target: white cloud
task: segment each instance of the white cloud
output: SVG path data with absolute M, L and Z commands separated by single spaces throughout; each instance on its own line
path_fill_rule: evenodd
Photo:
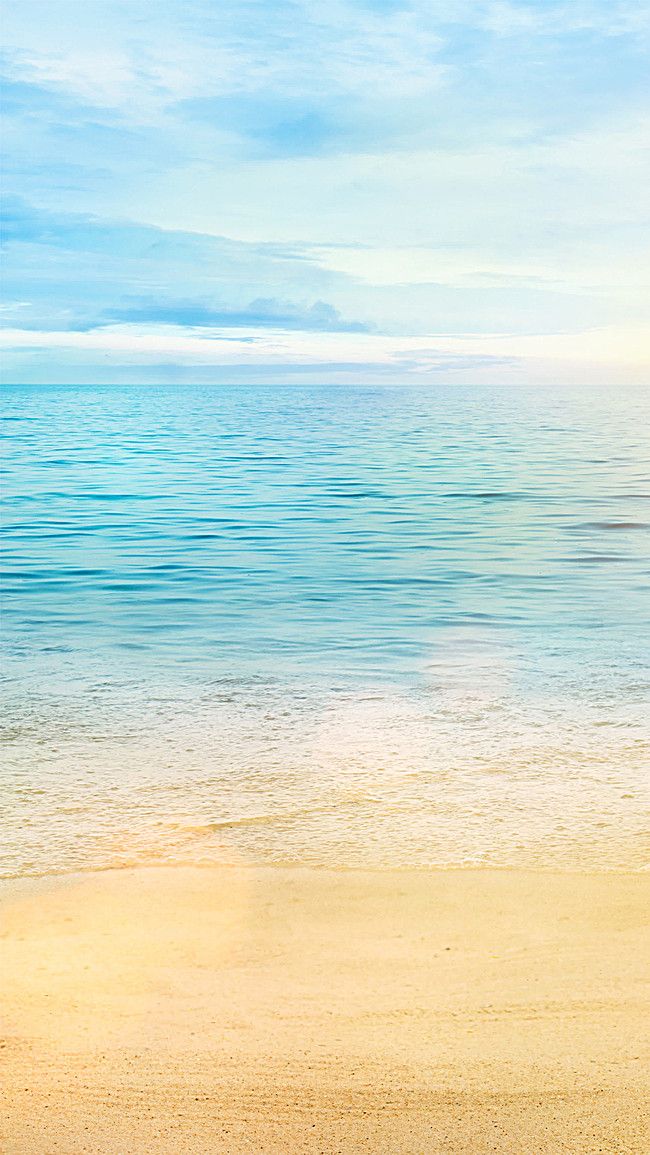
M 438 377 L 441 372 L 449 378 L 516 380 L 548 380 L 563 374 L 563 380 L 598 379 L 642 383 L 650 369 L 650 349 L 644 328 L 603 329 L 549 337 L 500 335 L 427 338 L 393 338 L 374 334 L 308 333 L 250 329 L 236 332 L 196 327 L 116 325 L 84 332 L 6 330 L 0 343 L 10 353 L 25 351 L 83 355 L 101 364 L 107 357 L 136 365 L 172 363 L 249 369 L 254 378 L 256 368 L 319 371 L 326 381 L 332 365 L 357 366 L 361 374 L 381 371 L 397 380 Z
M 272 241 L 320 246 L 312 251 L 319 263 L 376 284 L 446 280 L 446 268 L 454 279 L 476 271 L 544 278 L 569 287 L 637 286 L 649 283 L 642 254 L 647 242 L 647 189 L 650 184 L 650 154 L 646 146 L 647 124 L 634 114 L 564 138 L 522 146 L 488 143 L 480 149 L 406 151 L 393 164 L 383 154 L 293 158 L 253 163 L 231 163 L 224 172 L 204 163 L 163 176 L 152 197 L 142 185 L 129 191 L 119 203 L 119 211 L 127 215 L 131 196 L 137 198 L 139 219 L 164 228 L 185 227 L 203 233 L 224 233 L 243 242 Z
M 12 78 L 63 92 L 87 107 L 117 112 L 137 124 L 183 100 L 270 91 L 277 95 L 319 93 L 356 95 L 356 99 L 380 99 L 390 85 L 392 98 L 421 96 L 437 87 L 447 72 L 435 59 L 443 41 L 415 12 L 375 15 L 349 4 L 260 6 L 243 12 L 240 4 L 171 3 L 158 7 L 154 14 L 148 2 L 125 5 L 117 0 L 95 0 L 89 5 L 80 5 L 77 0 L 24 0 L 6 5 L 5 28 L 8 73 Z

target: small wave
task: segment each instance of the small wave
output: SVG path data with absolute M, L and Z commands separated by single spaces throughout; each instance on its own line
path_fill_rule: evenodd
M 185 825 L 181 827 L 183 832 L 200 836 L 205 836 L 221 830 L 251 826 L 265 826 L 289 820 L 314 816 L 328 812 L 326 807 L 317 807 L 315 808 L 304 808 L 288 811 L 254 815 L 248 815 L 201 824 L 193 825 Z
M 601 520 L 600 521 L 585 522 L 582 528 L 593 530 L 606 531 L 622 531 L 645 530 L 650 529 L 650 523 L 642 521 L 618 520 Z

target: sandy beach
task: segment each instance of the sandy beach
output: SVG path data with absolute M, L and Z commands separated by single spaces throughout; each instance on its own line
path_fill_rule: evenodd
M 226 867 L 140 869 L 8 884 L 2 890 L 2 1053 L 4 1107 L 0 1136 L 4 1155 L 157 1155 L 266 1152 L 472 1153 L 603 1152 L 637 1155 L 650 1149 L 648 1051 L 648 876 L 540 874 L 488 870 L 351 872 Z

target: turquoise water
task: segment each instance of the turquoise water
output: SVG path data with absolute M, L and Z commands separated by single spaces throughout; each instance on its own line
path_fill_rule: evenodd
M 362 387 L 358 388 L 171 386 L 4 387 L 3 393 L 4 676 L 3 873 L 20 874 L 131 862 L 230 859 L 376 865 L 421 865 L 478 862 L 639 867 L 644 860 L 644 795 L 648 779 L 650 406 L 641 393 L 612 391 Z

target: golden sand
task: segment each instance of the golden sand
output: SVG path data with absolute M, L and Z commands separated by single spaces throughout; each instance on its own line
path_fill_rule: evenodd
M 5 887 L 1 895 L 3 1108 L 0 1135 L 2 1155 L 196 1155 L 292 1152 L 477 1155 L 487 1152 L 642 1155 L 650 1150 L 648 1020 L 648 875 L 541 874 L 474 870 L 388 873 L 236 868 L 164 868 L 113 872 Z

